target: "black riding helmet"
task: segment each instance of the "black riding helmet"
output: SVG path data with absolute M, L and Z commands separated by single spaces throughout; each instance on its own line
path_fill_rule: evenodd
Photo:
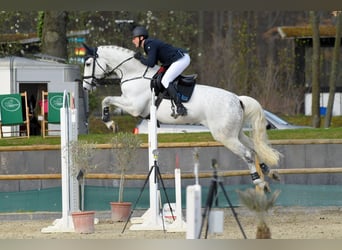
M 136 37 L 138 37 L 143 36 L 145 40 L 147 37 L 148 39 L 148 32 L 146 28 L 142 26 L 136 26 L 133 30 L 132 32 L 133 38 Z

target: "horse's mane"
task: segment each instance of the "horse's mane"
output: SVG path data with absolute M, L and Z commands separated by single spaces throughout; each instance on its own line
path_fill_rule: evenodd
M 123 64 L 123 62 L 127 62 L 127 59 L 131 59 L 133 57 L 134 51 L 127 48 L 122 47 L 115 45 L 102 45 L 97 47 L 98 49 L 99 54 L 100 53 L 102 58 L 103 57 L 108 60 L 108 64 L 113 68 L 116 68 L 118 64 L 121 67 L 128 67 L 128 72 L 133 73 L 131 72 L 136 73 L 139 75 L 143 74 L 146 76 L 153 76 L 157 70 L 157 67 L 151 68 L 151 71 L 150 69 L 147 75 L 146 72 L 146 66 L 141 63 L 137 60 L 129 60 L 130 64 Z M 116 65 L 113 65 L 113 60 L 110 59 L 114 57 L 115 58 L 114 62 L 116 62 Z M 128 66 L 125 65 L 130 65 Z
M 112 49 L 119 50 L 128 54 L 130 54 L 134 53 L 133 51 L 127 48 L 122 47 L 115 45 L 100 45 L 102 46 L 98 46 L 98 48 L 105 49 Z

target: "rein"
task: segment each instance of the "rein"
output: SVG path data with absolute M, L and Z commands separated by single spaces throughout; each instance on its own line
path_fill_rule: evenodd
M 120 81 L 120 85 L 121 85 L 126 82 L 139 79 L 146 79 L 151 80 L 153 79 L 145 76 L 147 72 L 149 67 L 146 67 L 146 68 L 142 76 L 135 77 L 128 79 L 124 81 Z M 123 75 L 122 76 L 120 79 L 122 79 Z

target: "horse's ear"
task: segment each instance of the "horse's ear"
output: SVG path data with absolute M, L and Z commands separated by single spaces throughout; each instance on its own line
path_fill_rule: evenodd
M 88 46 L 84 43 L 82 44 L 83 46 L 86 50 L 86 55 L 92 56 L 96 56 L 96 49 Z

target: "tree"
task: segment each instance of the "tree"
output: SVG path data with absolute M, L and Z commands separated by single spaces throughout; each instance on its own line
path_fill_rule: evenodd
M 65 11 L 46 11 L 44 14 L 42 34 L 41 42 L 41 52 L 48 55 L 65 59 L 67 59 L 67 45 L 66 28 L 68 13 Z
M 331 73 L 329 81 L 329 95 L 327 107 L 327 111 L 324 122 L 324 127 L 326 128 L 330 127 L 331 123 L 332 113 L 334 100 L 336 85 L 336 81 L 338 73 L 338 68 L 340 53 L 340 45 L 342 29 L 342 15 L 340 11 L 337 11 L 336 14 L 337 23 L 336 24 L 336 34 L 332 60 Z
M 112 141 L 112 149 L 116 159 L 116 163 L 114 169 L 118 169 L 120 172 L 120 180 L 119 189 L 118 202 L 123 202 L 124 189 L 125 181 L 125 176 L 128 169 L 134 167 L 134 164 L 136 164 L 136 155 L 139 148 L 141 144 L 141 140 L 135 135 L 131 133 L 123 132 L 118 132 Z
M 320 94 L 320 81 L 319 83 L 320 75 L 320 46 L 319 23 L 320 19 L 317 11 L 310 11 L 310 20 L 312 28 L 313 36 L 313 42 L 312 63 L 312 126 L 316 128 L 320 128 L 320 98 L 319 100 Z

